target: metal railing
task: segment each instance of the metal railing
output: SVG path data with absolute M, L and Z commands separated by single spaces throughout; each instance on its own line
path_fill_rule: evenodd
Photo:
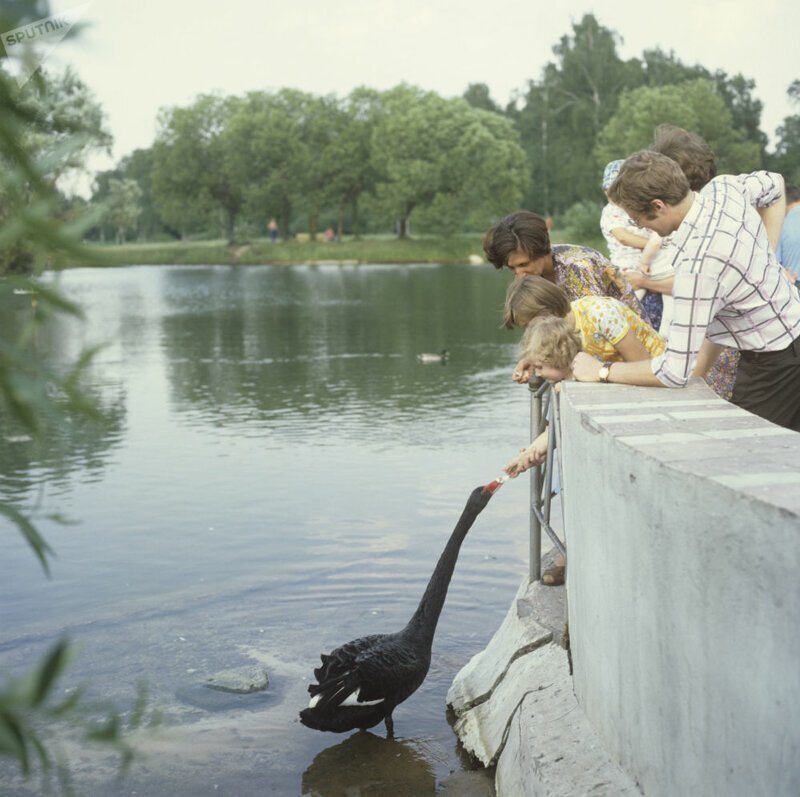
M 531 508 L 529 541 L 530 539 L 529 581 L 541 580 L 541 532 L 543 528 L 558 551 L 566 558 L 566 546 L 553 529 L 550 521 L 554 471 L 557 462 L 559 474 L 559 488 L 562 494 L 562 507 L 564 486 L 560 458 L 556 453 L 558 447 L 560 427 L 558 412 L 558 394 L 553 391 L 549 382 L 534 376 L 529 380 L 529 389 L 531 393 L 531 417 L 530 424 L 531 440 L 535 440 L 545 428 L 549 428 L 548 447 L 545 462 L 531 469 L 530 476 L 530 500 Z

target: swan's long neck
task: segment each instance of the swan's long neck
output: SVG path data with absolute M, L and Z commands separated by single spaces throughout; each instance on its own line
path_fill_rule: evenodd
M 475 520 L 480 510 L 468 502 L 438 561 L 430 580 L 416 611 L 407 625 L 407 629 L 419 634 L 428 645 L 432 644 L 439 617 L 445 601 L 448 589 L 462 543 Z

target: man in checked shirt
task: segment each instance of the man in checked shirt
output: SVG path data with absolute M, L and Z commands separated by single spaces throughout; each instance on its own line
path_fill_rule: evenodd
M 609 192 L 611 200 L 623 207 L 637 226 L 648 228 L 663 236 L 672 235 L 672 245 L 680 252 L 675 261 L 674 315 L 667 334 L 667 347 L 663 355 L 648 361 L 602 365 L 585 353 L 578 354 L 573 365 L 574 377 L 581 381 L 598 381 L 648 386 L 684 387 L 691 376 L 704 376 L 723 344 L 743 352 L 731 402 L 777 424 L 800 432 L 800 295 L 788 280 L 774 253 L 784 215 L 783 178 L 767 171 L 739 177 L 727 175 L 717 177 L 698 192 L 691 191 L 682 170 L 673 160 L 657 152 L 643 151 L 628 157 Z

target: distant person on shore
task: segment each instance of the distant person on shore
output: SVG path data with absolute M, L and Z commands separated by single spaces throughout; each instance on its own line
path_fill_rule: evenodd
M 323 238 L 326 242 L 330 242 L 336 240 L 336 235 L 332 227 L 328 226 L 323 234 Z
M 634 222 L 671 239 L 675 249 L 674 312 L 664 353 L 644 362 L 614 364 L 603 381 L 648 386 L 685 387 L 693 370 L 701 370 L 713 359 L 720 344 L 741 350 L 742 354 L 731 402 L 776 424 L 800 431 L 800 295 L 790 282 L 774 254 L 785 212 L 782 176 L 762 171 L 740 178 L 725 175 L 715 178 L 698 193 L 693 192 L 681 167 L 669 157 L 652 151 L 643 151 L 628 157 L 609 192 L 610 198 L 625 209 Z M 578 353 L 573 364 L 574 377 L 580 381 L 601 382 L 599 362 L 585 353 Z
M 776 254 L 780 264 L 791 271 L 791 279 L 800 287 L 800 186 L 786 186 L 786 213 L 779 240 Z
M 600 227 L 607 244 L 612 264 L 624 273 L 628 270 L 635 270 L 649 276 L 652 259 L 659 252 L 661 240 L 657 234 L 632 225 L 631 221 L 623 210 L 609 200 L 601 211 Z M 656 330 L 659 326 L 661 321 L 663 302 L 661 293 L 639 288 L 635 292 L 647 316 L 649 322 Z M 618 175 L 623 159 L 618 159 L 608 163 L 604 169 L 601 186 L 605 194 Z
M 267 226 L 269 237 L 272 243 L 274 243 L 277 241 L 279 229 L 275 218 L 271 218 Z

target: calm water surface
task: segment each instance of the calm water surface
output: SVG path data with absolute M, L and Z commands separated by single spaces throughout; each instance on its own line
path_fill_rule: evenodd
M 517 336 L 498 327 L 507 278 L 486 266 L 144 267 L 100 270 L 78 269 L 47 278 L 85 309 L 85 322 L 59 320 L 39 342 L 42 354 L 59 367 L 90 345 L 105 344 L 90 369 L 88 384 L 107 416 L 100 425 L 77 419 L 41 446 L 22 439 L 6 422 L 0 438 L 0 495 L 32 514 L 57 554 L 49 581 L 16 531 L 5 525 L 0 566 L 0 671 L 21 672 L 66 630 L 80 648 L 63 688 L 90 682 L 90 695 L 128 706 L 141 679 L 164 717 L 163 729 L 141 741 L 142 752 L 125 782 L 116 783 L 110 757 L 77 746 L 65 730 L 62 745 L 74 764 L 73 785 L 80 795 L 432 795 L 449 773 L 467 766 L 445 715 L 445 695 L 455 674 L 497 629 L 527 568 L 527 481 L 512 482 L 497 493 L 464 543 L 434 644 L 432 668 L 424 685 L 394 714 L 397 739 L 387 743 L 382 725 L 372 733 L 333 736 L 306 729 L 296 719 L 319 655 L 356 636 L 400 629 L 411 615 L 471 489 L 491 479 L 527 439 L 529 393 L 509 381 Z M 202 679 L 218 671 L 259 664 L 271 677 L 267 692 L 209 705 Z M 17 296 L 0 314 L 1 324 L 19 324 L 30 311 L 29 297 Z M 5 763 L 0 770 L 0 793 L 33 795 Z M 451 356 L 447 365 L 419 365 L 416 353 L 447 348 Z M 55 512 L 72 520 L 67 526 L 48 519 Z

